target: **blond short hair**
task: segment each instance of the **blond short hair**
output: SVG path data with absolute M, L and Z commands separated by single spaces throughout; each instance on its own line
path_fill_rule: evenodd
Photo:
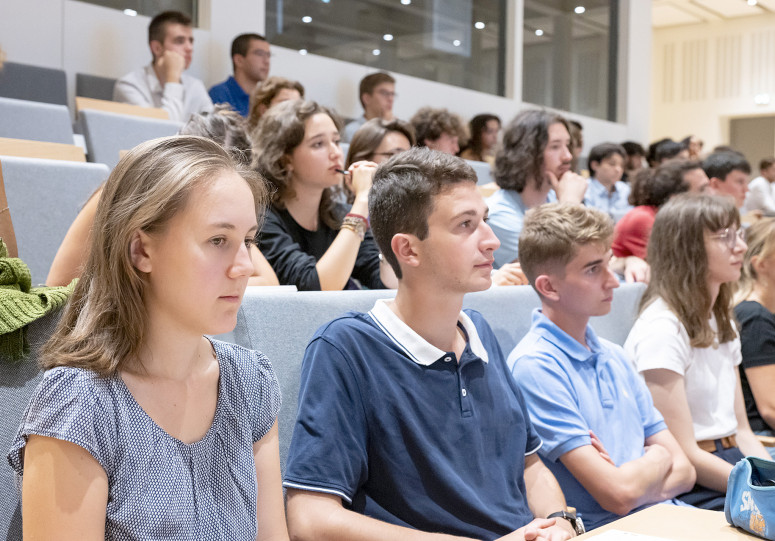
M 531 285 L 535 288 L 535 280 L 538 276 L 552 272 L 564 272 L 564 268 L 575 256 L 580 246 L 591 244 L 610 245 L 613 234 L 613 223 L 609 216 L 601 211 L 578 204 L 556 203 L 548 203 L 530 210 L 526 214 L 519 240 L 519 262 Z

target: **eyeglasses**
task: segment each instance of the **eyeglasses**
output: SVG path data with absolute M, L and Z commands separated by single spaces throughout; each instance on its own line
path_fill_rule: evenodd
M 718 239 L 722 240 L 730 250 L 734 250 L 738 240 L 744 241 L 744 229 L 725 228 L 722 233 L 716 234 L 711 236 L 711 238 Z
M 378 94 L 384 98 L 396 98 L 397 94 L 394 92 L 382 89 L 375 91 L 375 93 Z
M 257 50 L 253 52 L 255 53 L 254 54 L 262 58 L 271 58 L 271 52 L 261 50 Z

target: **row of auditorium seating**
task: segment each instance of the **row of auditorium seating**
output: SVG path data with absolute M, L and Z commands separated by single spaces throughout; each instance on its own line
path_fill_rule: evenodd
M 84 137 L 89 161 L 106 164 L 111 170 L 118 161 L 120 151 L 130 149 L 142 142 L 158 137 L 173 135 L 181 128 L 181 123 L 165 119 L 166 113 L 161 110 L 99 100 L 78 98 L 78 126 Z M 0 97 L 0 137 L 73 145 L 75 135 L 67 106 Z
M 19 256 L 30 268 L 33 285 L 44 283 L 55 255 L 70 226 L 78 213 L 89 197 L 108 176 L 109 172 L 107 165 L 59 160 L 46 160 L 5 156 L 0 156 L 0 180 L 4 183 L 7 202 L 12 218 Z
M 0 73 L 0 97 L 14 98 L 59 105 L 68 105 L 66 74 L 64 70 L 11 62 L 5 62 Z M 76 73 L 76 95 L 106 100 L 112 99 L 115 79 L 86 74 Z
M 218 337 L 261 352 L 271 360 L 280 384 L 283 400 L 278 420 L 280 439 L 281 467 L 284 468 L 297 408 L 301 364 L 306 345 L 320 326 L 349 310 L 369 311 L 377 299 L 391 297 L 395 291 L 292 292 L 261 288 L 248 288 L 237 317 L 237 326 L 233 332 Z M 38 346 L 51 334 L 58 315 L 54 314 L 31 324 L 28 334 L 32 347 L 31 356 L 21 363 L 7 365 L 7 359 L 0 358 L 0 401 L 4 406 L 4 415 L 0 417 L 0 450 L 4 452 L 9 448 L 30 395 L 42 376 L 36 365 Z M 503 352 L 507 354 L 529 329 L 532 310 L 540 305 L 537 295 L 529 286 L 507 286 L 467 295 L 463 307 L 476 309 L 484 315 L 492 327 Z M 611 312 L 605 316 L 592 319 L 591 324 L 599 335 L 622 345 L 635 319 L 639 299 L 644 289 L 643 284 L 626 284 L 615 291 Z M 5 460 L 0 460 L 0 539 L 21 539 L 21 519 L 15 475 Z

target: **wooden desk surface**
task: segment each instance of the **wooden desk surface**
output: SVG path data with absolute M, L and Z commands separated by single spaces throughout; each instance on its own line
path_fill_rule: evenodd
M 762 539 L 744 531 L 733 527 L 727 523 L 723 512 L 711 511 L 701 509 L 659 504 L 618 520 L 575 538 L 581 540 L 591 539 L 609 530 L 617 530 L 678 541 L 750 541 Z

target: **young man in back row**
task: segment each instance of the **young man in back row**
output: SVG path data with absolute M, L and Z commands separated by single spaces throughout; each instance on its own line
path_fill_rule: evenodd
M 422 147 L 399 154 L 376 170 L 368 206 L 374 237 L 400 280 L 395 300 L 379 300 L 368 314 L 351 312 L 318 329 L 307 349 L 302 368 L 298 415 L 283 483 L 288 493 L 287 515 L 292 537 L 300 539 L 370 540 L 379 539 L 541 539 L 560 541 L 574 534 L 572 517 L 544 519 L 556 513 L 565 514 L 566 505 L 560 487 L 536 454 L 541 442 L 532 429 L 523 400 L 507 369 L 495 336 L 480 314 L 461 310 L 464 294 L 490 288 L 493 253 L 499 242 L 486 222 L 487 208 L 477 189 L 475 172 L 461 159 Z
M 202 81 L 184 73 L 189 67 L 193 58 L 194 41 L 191 18 L 178 11 L 165 11 L 155 16 L 150 22 L 148 32 L 149 45 L 152 55 L 152 64 L 136 70 L 118 79 L 114 87 L 113 100 L 146 107 L 163 108 L 169 115 L 170 120 L 186 123 L 193 114 L 213 111 L 213 104 Z
M 613 227 L 611 219 L 600 211 L 579 205 L 552 203 L 535 208 L 527 213 L 519 243 L 520 260 L 524 271 L 541 300 L 542 309 L 534 311 L 531 329 L 509 356 L 508 365 L 527 403 L 533 425 L 544 442 L 539 454 L 560 483 L 570 506 L 575 507 L 588 529 L 595 528 L 651 504 L 665 502 L 694 487 L 695 471 L 654 405 L 647 387 L 635 372 L 621 347 L 598 337 L 589 324 L 590 317 L 604 315 L 610 312 L 614 289 L 619 286 L 617 277 L 609 268 Z

